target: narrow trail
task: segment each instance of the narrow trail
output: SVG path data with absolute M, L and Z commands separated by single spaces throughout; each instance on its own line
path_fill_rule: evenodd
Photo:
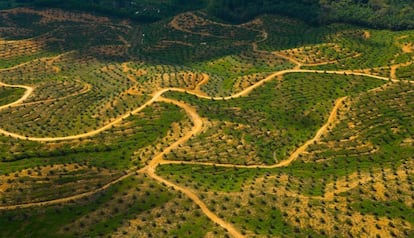
M 224 228 L 232 237 L 239 238 L 244 237 L 234 226 L 220 218 L 208 208 L 204 202 L 194 193 L 189 189 L 177 185 L 159 176 L 154 172 L 149 170 L 148 175 L 162 184 L 167 185 L 165 186 L 171 187 L 183 193 L 189 198 L 196 204 L 197 204 L 202 211 L 210 220 Z
M 115 125 L 134 114 L 138 113 L 154 102 L 165 93 L 169 91 L 184 92 L 204 99 L 221 100 L 228 100 L 244 96 L 248 94 L 255 89 L 278 76 L 282 76 L 289 73 L 310 73 L 333 74 L 342 74 L 364 76 L 389 81 L 391 80 L 386 77 L 371 75 L 363 73 L 357 73 L 349 71 L 329 71 L 315 70 L 294 69 L 290 70 L 286 70 L 275 72 L 264 79 L 249 87 L 235 94 L 224 97 L 210 97 L 198 92 L 190 90 L 186 90 L 181 88 L 165 88 L 154 93 L 152 98 L 136 109 L 121 116 L 109 123 L 95 130 L 80 134 L 68 136 L 56 137 L 37 137 L 27 136 L 12 132 L 10 132 L 0 128 L 0 134 L 17 139 L 41 142 L 52 142 L 68 140 L 74 140 L 94 136 L 113 127 Z M 30 96 L 33 91 L 33 87 L 21 85 L 10 85 L 1 83 L 0 85 L 11 87 L 17 87 L 24 88 L 28 91 L 17 101 L 0 107 L 0 110 L 11 106 L 15 106 L 20 104 Z M 395 78 L 392 82 L 399 82 Z
M 261 86 L 265 83 L 272 80 L 278 76 L 282 76 L 286 74 L 293 73 L 309 73 L 330 74 L 349 75 L 362 76 L 374 78 L 386 81 L 399 82 L 399 80 L 393 80 L 389 78 L 385 77 L 349 71 L 331 71 L 317 70 L 295 69 L 287 69 L 289 70 L 278 71 L 268 76 L 262 80 L 256 83 L 249 87 L 248 87 L 241 91 L 232 95 L 223 97 L 211 97 L 199 94 L 190 90 L 179 89 L 169 90 L 172 91 L 176 91 L 185 92 L 204 99 L 210 99 L 218 101 L 219 100 L 228 100 L 244 96 L 248 94 L 255 89 Z
M 302 63 L 291 57 L 281 54 L 276 51 L 271 52 L 259 49 L 258 44 L 267 40 L 268 38 L 268 34 L 266 31 L 262 30 L 258 31 L 261 32 L 262 35 L 262 39 L 252 43 L 252 50 L 255 52 L 267 54 L 271 54 L 275 56 L 286 60 L 294 64 L 295 65 L 293 69 L 295 70 L 299 69 L 303 66 Z
M 291 57 L 289 57 L 285 55 L 281 54 L 277 52 L 271 52 L 271 54 L 283 59 L 287 60 L 288 61 L 289 61 L 295 65 L 295 67 L 293 69 L 297 70 L 301 68 L 303 65 L 302 63 Z M 265 50 L 264 52 L 266 52 Z
M 163 160 L 163 156 L 169 153 L 174 149 L 180 145 L 185 143 L 187 141 L 193 136 L 200 132 L 202 130 L 203 126 L 203 121 L 202 119 L 196 111 L 195 109 L 184 103 L 171 99 L 165 98 L 160 96 L 157 99 L 158 102 L 163 102 L 173 104 L 185 110 L 188 115 L 192 121 L 194 125 L 192 129 L 182 137 L 169 146 L 160 153 L 154 157 L 152 158 L 147 167 L 148 171 L 152 171 L 155 172 L 155 170 L 159 163 Z
M 271 54 L 279 58 L 285 59 L 295 65 L 293 69 L 293 70 L 297 70 L 301 69 L 302 66 L 307 66 L 309 67 L 314 66 L 318 66 L 330 64 L 338 62 L 337 60 L 333 61 L 322 62 L 318 63 L 303 63 L 292 57 L 290 57 L 277 51 L 269 52 L 270 51 L 260 50 L 258 47 L 258 43 L 265 41 L 268 37 L 268 33 L 267 32 L 263 32 L 265 33 L 262 33 L 263 37 L 264 38 L 256 42 L 252 43 L 252 47 L 253 51 L 261 53 Z

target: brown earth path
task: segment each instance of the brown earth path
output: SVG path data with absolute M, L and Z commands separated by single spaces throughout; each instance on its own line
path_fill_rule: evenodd
M 173 104 L 185 110 L 188 115 L 192 121 L 194 125 L 192 129 L 182 137 L 181 137 L 172 144 L 165 149 L 154 157 L 150 161 L 145 169 L 149 173 L 155 173 L 155 170 L 159 163 L 159 162 L 163 160 L 163 156 L 167 154 L 172 150 L 187 141 L 193 136 L 200 132 L 203 126 L 203 121 L 194 108 L 182 102 L 171 99 L 166 98 L 159 96 L 155 101 L 168 103 Z
M 271 54 L 279 58 L 285 59 L 286 60 L 294 64 L 296 66 L 292 69 L 299 69 L 303 66 L 308 66 L 308 67 L 325 65 L 330 64 L 336 63 L 339 61 L 337 60 L 324 62 L 314 63 L 303 63 L 299 61 L 293 57 L 290 57 L 277 51 L 270 52 L 264 50 L 260 50 L 258 46 L 258 43 L 265 41 L 268 39 L 268 33 L 265 31 L 260 31 L 262 35 L 262 39 L 252 43 L 252 47 L 253 51 L 261 53 Z M 359 54 L 355 56 L 353 57 L 358 57 L 361 55 Z
M 154 179 L 161 183 L 169 187 L 171 187 L 183 193 L 188 197 L 195 203 L 197 204 L 202 211 L 210 220 L 224 228 L 232 237 L 241 238 L 239 237 L 244 237 L 238 230 L 234 228 L 234 226 L 220 218 L 208 208 L 204 202 L 194 193 L 189 189 L 184 187 L 179 186 L 159 176 L 153 171 L 149 170 L 147 174 Z

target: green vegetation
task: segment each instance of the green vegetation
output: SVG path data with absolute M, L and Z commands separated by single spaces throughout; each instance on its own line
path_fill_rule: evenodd
M 266 13 L 279 14 L 294 18 L 298 18 L 314 24 L 330 22 L 340 22 L 386 28 L 399 29 L 414 28 L 414 10 L 410 0 L 401 0 L 397 1 L 389 0 L 315 0 L 282 0 L 278 1 L 264 0 L 211 0 L 209 4 L 209 12 L 225 20 L 239 22 L 251 19 L 258 15 Z
M 319 67 L 317 68 L 330 69 L 341 69 L 345 68 L 350 69 L 371 69 L 373 70 L 378 67 L 387 68 L 390 62 L 394 59 L 397 54 L 401 52 L 401 47 L 395 44 L 395 40 L 398 36 L 400 34 L 388 31 L 383 31 L 369 30 L 369 37 L 361 30 L 354 30 L 342 32 L 334 36 L 334 41 L 338 43 L 343 48 L 349 48 L 358 53 L 359 57 L 351 57 L 340 60 L 336 63 L 327 65 L 323 67 Z
M 113 186 L 106 191 L 93 197 L 63 206 L 55 206 L 44 208 L 37 208 L 27 209 L 10 212 L 1 212 L 0 219 L 2 224 L 10 228 L 6 230 L 2 228 L 0 235 L 6 237 L 62 237 L 99 236 L 113 231 L 122 226 L 122 221 L 129 218 L 163 204 L 174 198 L 175 195 L 161 187 L 161 186 L 143 177 L 133 177 Z M 138 185 L 142 183 L 146 183 L 150 186 L 144 188 Z M 29 215 L 30 220 L 26 220 Z
M 0 87 L 0 105 L 6 105 L 13 102 L 18 100 L 23 94 L 25 90 L 21 88 L 14 88 L 4 87 Z
M 412 63 L 411 65 L 404 67 L 399 68 L 397 71 L 397 77 L 401 79 L 413 81 L 414 80 L 414 76 L 412 72 L 414 71 L 414 66 Z
M 391 165 L 397 165 L 404 161 L 408 160 L 413 153 L 413 149 L 410 145 L 411 132 L 413 128 L 411 122 L 413 115 L 411 115 L 413 96 L 411 84 L 403 83 L 386 87 L 378 92 L 373 92 L 359 97 L 353 100 L 351 108 L 347 111 L 342 112 L 344 117 L 327 136 L 323 138 L 320 142 L 310 146 L 308 155 L 304 155 L 303 162 L 298 161 L 295 165 L 301 168 L 302 171 L 313 170 L 325 171 L 320 175 L 332 173 L 336 174 L 345 172 L 342 168 L 348 168 L 347 174 L 357 170 L 366 170 L 381 167 L 387 167 Z M 311 161 L 325 161 L 325 163 L 307 163 Z
M 362 77 L 338 75 L 310 74 L 298 74 L 287 74 L 282 81 L 273 81 L 268 83 L 252 92 L 249 96 L 225 101 L 215 101 L 198 99 L 193 96 L 180 93 L 171 93 L 165 94 L 169 97 L 184 101 L 196 107 L 200 115 L 212 121 L 215 126 L 194 139 L 182 150 L 171 154 L 171 159 L 182 160 L 195 160 L 234 163 L 257 163 L 274 164 L 276 159 L 282 160 L 292 153 L 296 148 L 314 135 L 315 131 L 323 125 L 327 119 L 335 99 L 348 95 L 354 95 L 382 85 L 383 80 Z M 247 162 L 246 154 L 253 155 Z M 216 138 L 226 138 L 220 140 Z
M 68 0 L 63 2 L 55 0 L 18 0 L 6 1 L 0 1 L 0 9 L 5 9 L 19 6 L 52 7 L 68 10 L 79 10 L 102 14 L 115 17 L 126 17 L 143 22 L 153 22 L 168 18 L 182 12 L 201 9 L 213 16 L 221 19 L 225 21 L 236 23 L 245 22 L 263 14 L 275 14 L 298 19 L 313 24 L 325 24 L 333 22 L 340 22 L 368 26 L 376 28 L 385 28 L 397 30 L 405 29 L 414 27 L 414 9 L 410 0 L 339 0 L 281 0 L 277 1 L 267 0 L 157 0 L 85 0 L 81 1 L 77 0 Z
M 133 166 L 141 166 L 148 158 L 138 156 L 134 156 L 134 152 L 142 148 L 148 151 L 148 146 L 157 142 L 171 132 L 171 124 L 182 121 L 185 114 L 174 106 L 168 104 L 163 104 L 147 108 L 139 115 L 130 117 L 115 127 L 96 136 L 83 140 L 82 139 L 71 142 L 49 143 L 41 143 L 25 141 L 13 140 L 1 136 L 1 157 L 0 170 L 2 174 L 18 171 L 25 168 L 31 168 L 40 165 L 44 165 L 66 163 L 77 163 L 106 168 L 110 168 L 120 170 L 125 170 Z
M 411 106 L 414 98 L 411 84 L 401 83 L 364 94 L 355 94 L 346 108 L 339 113 L 341 120 L 338 124 L 332 126 L 327 136 L 310 147 L 307 153 L 288 167 L 279 169 L 243 168 L 223 168 L 219 166 L 175 165 L 162 165 L 158 171 L 162 176 L 176 183 L 192 189 L 205 199 L 212 210 L 232 221 L 249 236 L 256 234 L 275 234 L 291 236 L 302 232 L 300 228 L 304 225 L 317 234 L 330 236 L 339 232 L 345 232 L 351 236 L 366 234 L 387 234 L 391 236 L 411 236 L 413 223 L 411 207 L 413 186 L 412 156 L 413 152 L 412 142 L 408 139 L 413 128 L 412 123 Z M 280 219 L 288 221 L 289 225 L 280 223 Z M 358 225 L 352 223 L 354 219 L 358 219 Z M 350 231 L 346 228 L 353 227 L 357 230 Z M 359 211 L 363 218 L 356 218 Z M 313 225 L 312 221 L 316 222 L 318 226 Z M 344 211 L 340 207 L 347 207 Z
M 405 204 L 398 201 L 384 202 L 377 202 L 370 200 L 366 200 L 361 202 L 353 204 L 354 208 L 360 211 L 364 214 L 371 214 L 379 216 L 390 216 L 394 218 L 399 218 L 403 217 L 412 224 L 414 224 L 414 212 L 413 208 L 410 208 Z
M 340 24 L 336 24 L 325 26 L 312 26 L 302 21 L 289 19 L 282 17 L 264 16 L 259 18 L 263 21 L 263 28 L 269 35 L 267 40 L 260 43 L 260 47 L 266 50 L 271 51 L 294 48 L 306 45 L 312 45 L 330 42 L 333 40 L 329 39 L 333 37 L 339 32 L 347 32 L 347 30 L 351 30 L 355 27 Z
M 246 87 L 254 84 L 263 79 L 272 72 L 282 70 L 291 67 L 291 64 L 283 60 L 276 58 L 276 59 L 267 54 L 252 52 L 249 52 L 238 55 L 231 55 L 213 60 L 192 64 L 191 68 L 207 73 L 211 77 L 208 83 L 201 88 L 211 96 L 227 96 L 235 93 Z
M 329 17 L 342 1 L 226 1 L 83 1 L 37 1 L 0 1 L 0 7 L 37 4 L 82 10 L 99 7 L 96 11 L 107 16 L 42 7 L 12 9 L 0 12 L 0 82 L 9 85 L 24 85 L 33 90 L 24 101 L 0 109 L 0 237 L 227 237 L 237 234 L 247 237 L 413 237 L 414 99 L 412 73 L 414 58 L 414 32 L 367 29 L 345 23 L 321 24 L 333 20 Z M 341 23 L 355 21 L 340 14 L 353 9 L 356 15 L 374 10 L 373 15 L 408 9 L 403 0 L 387 7 L 381 1 L 348 1 L 348 5 L 335 15 Z M 237 25 L 222 23 L 210 14 L 222 4 L 233 21 L 248 19 L 262 13 L 282 13 L 279 8 L 289 6 L 285 13 L 294 17 L 260 15 L 252 21 Z M 15 102 L 21 98 L 26 89 L 1 86 L 0 91 L 0 106 Z M 410 21 L 409 10 L 404 10 L 404 21 L 391 23 L 386 27 L 406 27 Z M 146 24 L 108 16 L 132 15 Z M 296 18 L 303 8 L 308 8 L 305 21 Z M 383 24 L 367 17 L 363 24 Z M 322 5 L 331 9 L 326 13 L 318 12 Z M 176 13 L 202 7 L 206 10 Z
M 14 0 L 10 1 L 0 1 L 0 9 L 22 6 L 49 7 L 61 8 L 65 10 L 78 10 L 91 12 L 116 17 L 127 17 L 142 22 L 153 22 L 164 18 L 173 16 L 181 12 L 203 8 L 205 1 L 203 0 L 171 0 L 167 1 L 159 0 L 115 0 L 88 0 L 84 1 L 74 0 L 63 1 L 51 0 Z

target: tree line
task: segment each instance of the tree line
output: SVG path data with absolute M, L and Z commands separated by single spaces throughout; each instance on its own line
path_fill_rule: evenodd
M 354 24 L 376 28 L 386 28 L 395 30 L 410 29 L 414 29 L 414 6 L 411 0 L 210 0 L 208 4 L 208 9 L 209 13 L 230 22 L 243 22 L 251 19 L 261 14 L 276 14 L 300 19 L 312 24 L 325 24 L 335 22 L 341 22 Z
M 63 1 L 59 0 L 0 0 L 0 8 L 10 8 L 20 6 L 45 7 L 58 8 L 69 10 L 78 10 L 90 12 L 97 14 L 101 14 L 114 17 L 127 18 L 141 22 L 153 22 L 170 17 L 182 12 L 200 9 L 204 8 L 206 5 L 206 0 L 124 0 L 67 0 Z
M 375 28 L 384 28 L 396 30 L 410 29 L 414 29 L 414 6 L 411 0 L 68 0 L 64 1 L 56 0 L 0 0 L 0 7 L 27 5 L 41 7 L 56 7 L 71 10 L 81 10 L 108 15 L 120 17 L 126 17 L 140 21 L 151 22 L 174 16 L 180 12 L 203 9 L 211 15 L 231 23 L 238 23 L 245 22 L 252 19 L 261 14 L 276 14 L 299 19 L 311 24 L 326 24 L 334 22 L 339 22 L 355 24 Z

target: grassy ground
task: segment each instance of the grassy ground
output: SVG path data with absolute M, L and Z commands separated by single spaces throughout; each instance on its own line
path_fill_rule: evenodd
M 23 94 L 24 93 L 24 89 L 18 88 L 0 87 L 0 105 L 6 105 L 13 102 L 18 100 Z

